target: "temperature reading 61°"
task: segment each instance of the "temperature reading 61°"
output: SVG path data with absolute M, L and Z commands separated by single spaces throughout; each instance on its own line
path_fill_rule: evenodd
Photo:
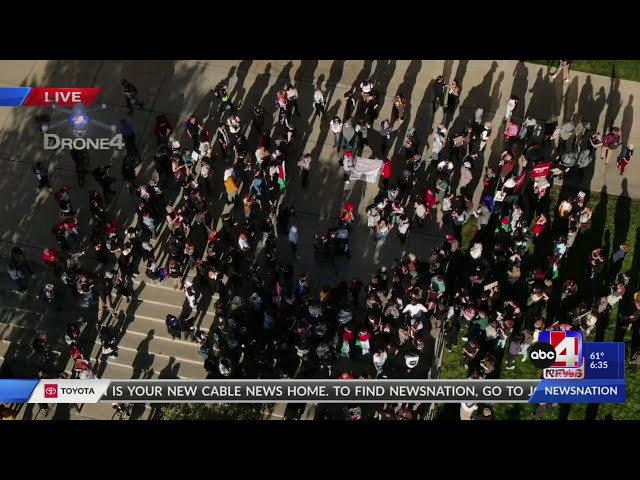
M 600 352 L 602 351 L 598 352 L 592 352 L 589 357 L 590 360 L 600 360 L 604 358 L 605 356 L 604 352 Z

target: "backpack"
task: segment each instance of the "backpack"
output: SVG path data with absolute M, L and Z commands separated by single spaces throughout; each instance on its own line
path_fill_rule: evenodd
M 171 316 L 166 320 L 166 324 L 169 329 L 178 329 L 179 327 L 179 321 L 175 316 Z
M 616 149 L 620 144 L 620 135 L 610 134 L 605 137 L 605 139 L 604 144 L 610 149 Z
M 640 351 L 634 353 L 629 361 L 629 365 L 632 369 L 636 370 L 640 369 Z
M 588 166 L 591 163 L 592 159 L 591 153 L 589 150 L 585 150 L 580 153 L 580 154 L 578 158 L 577 164 L 579 168 L 584 168 Z

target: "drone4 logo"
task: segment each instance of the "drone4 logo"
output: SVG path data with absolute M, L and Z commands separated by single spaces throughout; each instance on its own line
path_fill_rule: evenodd
M 52 125 L 47 122 L 41 122 L 41 129 L 44 136 L 44 150 L 70 149 L 68 150 L 86 150 L 90 149 L 97 150 L 124 149 L 125 143 L 121 133 L 116 133 L 117 129 L 116 125 L 108 125 L 91 118 L 87 115 L 92 111 L 99 109 L 107 109 L 106 104 L 88 110 L 81 104 L 75 105 L 71 110 L 66 108 L 61 107 L 54 105 L 52 105 L 53 110 L 61 111 L 68 114 L 68 117 Z M 92 138 L 87 136 L 88 126 L 93 125 L 102 128 L 111 132 L 112 137 Z M 63 125 L 70 125 L 73 137 L 67 137 L 48 132 Z

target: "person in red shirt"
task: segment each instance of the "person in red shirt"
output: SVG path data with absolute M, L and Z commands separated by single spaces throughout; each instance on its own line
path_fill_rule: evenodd
M 391 160 L 388 158 L 384 159 L 384 160 L 380 170 L 382 175 L 383 181 L 383 189 L 385 192 L 389 190 L 389 181 L 392 175 L 392 167 Z
M 58 250 L 54 248 L 45 248 L 41 256 L 41 258 L 47 267 L 54 268 L 59 261 L 58 254 Z
M 349 227 L 350 223 L 354 220 L 354 215 L 353 213 L 354 205 L 350 202 L 345 205 L 340 214 L 340 226 L 344 228 L 345 227 Z

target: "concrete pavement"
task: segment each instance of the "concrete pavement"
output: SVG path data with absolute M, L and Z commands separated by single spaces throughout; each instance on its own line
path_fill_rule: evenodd
M 233 101 L 240 109 L 240 117 L 248 123 L 252 106 L 259 103 L 270 113 L 274 113 L 275 92 L 293 81 L 299 90 L 301 116 L 293 119 L 301 135 L 299 152 L 311 152 L 314 160 L 309 191 L 301 190 L 296 172 L 291 172 L 286 197 L 296 205 L 301 232 L 300 259 L 296 264 L 296 272 L 311 272 L 313 288 L 357 275 L 366 280 L 381 264 L 388 265 L 403 251 L 393 234 L 384 246 L 373 246 L 365 226 L 353 230 L 354 258 L 334 270 L 327 265 L 317 265 L 312 256 L 312 234 L 328 228 L 346 200 L 355 202 L 361 223 L 366 218 L 365 209 L 378 191 L 378 186 L 357 182 L 344 186 L 327 121 L 313 119 L 313 90 L 318 84 L 326 95 L 328 117 L 344 114 L 343 94 L 370 76 L 382 95 L 380 120 L 389 116 L 393 97 L 399 90 L 410 100 L 405 120 L 397 126 L 391 151 L 397 153 L 408 127 L 415 127 L 423 143 L 443 114 L 432 115 L 430 83 L 439 74 L 458 79 L 463 87 L 458 110 L 454 116 L 453 128 L 471 116 L 478 107 L 485 109 L 485 118 L 494 122 L 494 132 L 486 150 L 485 162 L 496 162 L 500 153 L 501 122 L 509 95 L 516 94 L 522 99 L 513 116 L 522 117 L 528 113 L 543 121 L 554 113 L 565 119 L 576 113 L 600 130 L 612 123 L 621 128 L 624 142 L 640 145 L 640 127 L 633 124 L 633 97 L 640 84 L 573 72 L 570 83 L 550 79 L 547 67 L 512 61 L 422 61 L 418 60 L 330 61 L 224 60 L 158 61 L 0 61 L 0 86 L 93 86 L 103 88 L 100 100 L 110 107 L 94 115 L 102 122 L 115 123 L 127 113 L 120 90 L 120 78 L 125 77 L 137 86 L 146 108 L 131 115 L 142 160 L 138 178 L 143 182 L 155 175 L 152 159 L 156 146 L 153 129 L 156 114 L 166 114 L 182 136 L 182 121 L 194 112 L 213 135 L 218 122 L 217 103 L 210 89 L 225 78 Z M 58 207 L 49 193 L 36 194 L 31 165 L 40 159 L 50 165 L 50 178 L 54 188 L 72 184 L 72 204 L 80 210 L 81 231 L 86 232 L 89 218 L 87 191 L 97 187 L 90 175 L 84 188 L 77 187 L 73 165 L 68 152 L 45 152 L 34 116 L 43 113 L 54 115 L 50 109 L 32 108 L 0 109 L 0 161 L 5 174 L 1 178 L 0 255 L 6 256 L 15 244 L 23 245 L 32 261 L 37 262 L 42 248 L 55 244 L 49 232 L 58 215 Z M 203 378 L 205 374 L 195 343 L 170 339 L 163 322 L 167 313 L 178 313 L 184 300 L 183 294 L 161 285 L 146 284 L 142 274 L 136 284 L 138 301 L 132 306 L 123 301 L 118 326 L 125 326 L 118 358 L 109 358 L 98 373 L 104 378 L 135 378 L 148 369 L 150 375 L 168 378 Z M 24 349 L 37 330 L 44 330 L 57 340 L 73 309 L 43 312 L 33 296 L 25 298 L 9 292 L 11 280 L 4 273 L 0 279 L 7 286 L 0 300 L 0 355 L 14 365 L 28 365 L 29 352 Z M 91 152 L 91 167 L 113 161 L 118 195 L 111 205 L 112 214 L 125 226 L 135 221 L 135 198 L 123 187 L 119 169 L 122 152 Z M 620 193 L 620 181 L 613 161 L 606 167 L 596 160 L 593 175 L 587 179 L 594 191 L 606 184 L 611 195 Z M 406 249 L 424 255 L 440 240 L 443 232 L 433 223 L 411 235 Z M 628 190 L 631 197 L 640 197 L 640 168 L 635 160 L 627 167 Z M 94 359 L 99 347 L 90 327 L 83 338 Z M 209 328 L 214 317 L 208 307 L 202 316 L 202 328 Z M 216 188 L 221 189 L 222 165 L 215 165 Z M 108 405 L 101 414 L 93 412 L 96 418 L 111 418 L 112 412 Z M 394 177 L 400 172 L 401 162 L 394 158 Z M 224 207 L 220 201 L 212 209 L 216 217 Z M 289 254 L 285 241 L 280 250 L 285 257 Z M 75 304 L 72 298 L 62 300 L 65 306 Z M 370 140 L 375 151 L 377 147 L 375 133 Z M 40 271 L 36 282 L 44 281 Z M 256 139 L 249 136 L 251 147 Z

